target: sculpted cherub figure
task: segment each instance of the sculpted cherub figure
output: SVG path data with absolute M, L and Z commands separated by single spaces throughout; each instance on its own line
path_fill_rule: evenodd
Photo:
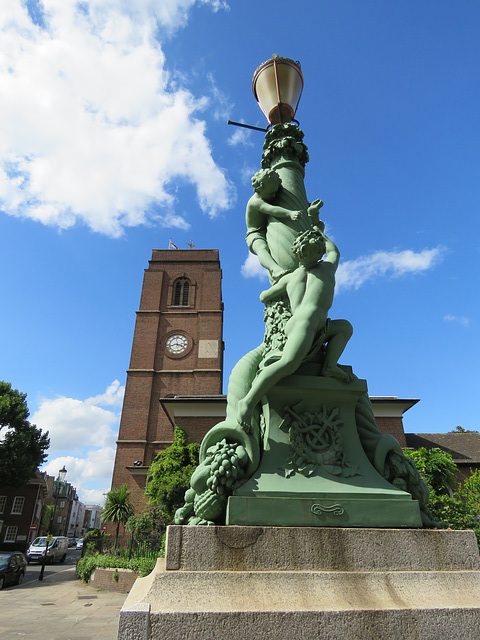
M 252 178 L 252 185 L 255 192 L 248 202 L 246 209 L 246 221 L 247 229 L 246 240 L 249 250 L 257 256 L 261 264 L 269 273 L 272 282 L 276 281 L 287 272 L 279 266 L 272 257 L 266 239 L 266 231 L 269 215 L 278 219 L 285 219 L 296 220 L 302 215 L 302 211 L 293 211 L 271 203 L 281 187 L 281 178 L 274 169 L 263 169 L 254 174 Z
M 296 270 L 281 277 L 278 282 L 261 294 L 260 300 L 266 304 L 286 292 L 289 299 L 292 315 L 285 327 L 286 341 L 280 358 L 265 367 L 254 380 L 248 393 L 238 404 L 237 421 L 249 432 L 252 412 L 263 395 L 283 378 L 295 372 L 309 352 L 314 342 L 320 336 L 327 343 L 322 375 L 336 378 L 346 382 L 350 382 L 353 377 L 338 366 L 338 360 L 353 332 L 351 324 L 346 320 L 328 320 L 327 315 L 333 301 L 336 271 L 340 255 L 338 249 L 319 227 L 315 226 L 313 230 L 302 233 L 295 240 L 291 248 L 301 264 Z M 326 252 L 326 259 L 321 259 Z M 316 214 L 318 221 L 318 208 Z

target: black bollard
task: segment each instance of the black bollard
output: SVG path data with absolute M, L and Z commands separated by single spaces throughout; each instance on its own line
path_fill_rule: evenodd
M 46 548 L 45 549 L 45 554 L 42 561 L 42 564 L 38 580 L 43 582 L 43 577 L 46 563 L 47 559 L 47 555 L 50 541 L 51 541 L 52 536 L 47 536 Z

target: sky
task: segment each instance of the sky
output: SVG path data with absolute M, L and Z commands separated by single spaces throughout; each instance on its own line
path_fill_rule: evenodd
M 305 84 L 297 114 L 309 151 L 305 182 L 308 197 L 326 202 L 320 214 L 342 255 L 331 318 L 347 318 L 355 330 L 341 360 L 368 382 L 370 395 L 421 399 L 404 417 L 405 432 L 446 432 L 458 426 L 479 430 L 480 360 L 479 239 L 480 175 L 480 4 L 471 0 L 305 0 L 294 5 L 283 0 L 8 0 L 0 13 L 0 378 L 26 394 L 32 422 L 50 433 L 51 442 L 46 470 L 53 476 L 65 464 L 68 479 L 85 503 L 102 503 L 110 484 L 124 388 L 143 277 L 153 249 L 168 249 L 170 239 L 180 248 L 219 249 L 223 273 L 225 381 L 237 360 L 263 340 L 263 310 L 257 296 L 269 284 L 245 244 L 245 205 L 252 192 L 251 175 L 260 168 L 263 133 L 226 125 L 228 119 L 264 127 L 267 123 L 251 92 L 254 69 L 275 53 L 301 61 Z

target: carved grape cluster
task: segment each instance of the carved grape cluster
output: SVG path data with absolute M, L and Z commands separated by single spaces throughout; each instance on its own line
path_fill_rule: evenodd
M 208 489 L 220 495 L 224 494 L 230 489 L 244 476 L 244 472 L 243 468 L 244 464 L 243 447 L 240 447 L 236 444 L 228 444 L 225 439 L 215 444 L 209 452 L 211 458 L 210 467 L 210 475 L 206 482 Z
M 220 517 L 224 511 L 226 506 L 226 496 L 222 496 L 208 489 L 200 494 L 195 496 L 194 503 L 194 509 L 196 516 L 205 521 L 204 523 L 212 523 Z

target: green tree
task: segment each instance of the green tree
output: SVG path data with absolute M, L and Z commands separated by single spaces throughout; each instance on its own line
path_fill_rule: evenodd
M 457 466 L 454 462 L 450 454 L 439 448 L 426 449 L 424 446 L 416 450 L 406 450 L 405 454 L 415 462 L 415 465 L 431 491 L 438 495 L 447 494 L 452 495 L 452 486 L 457 470 Z
M 18 487 L 26 484 L 34 475 L 36 470 L 47 458 L 47 452 L 50 442 L 47 432 L 43 433 L 40 429 L 28 421 L 29 413 L 26 400 L 26 395 L 11 387 L 9 383 L 0 380 L 0 485 L 4 485 Z
M 130 502 L 130 493 L 125 483 L 121 487 L 115 488 L 108 492 L 106 502 L 102 514 L 102 521 L 105 523 L 117 523 L 114 547 L 116 549 L 119 534 L 120 524 L 125 524 L 134 514 L 134 510 Z
M 457 426 L 455 429 L 447 433 L 478 433 L 478 431 L 466 429 L 461 426 Z
M 128 521 L 126 525 L 126 529 L 136 534 L 144 535 L 157 534 L 164 529 L 164 524 L 160 506 L 150 505 L 149 507 L 139 514 L 132 516 Z
M 48 532 L 50 523 L 52 518 L 53 510 L 54 506 L 45 504 L 42 507 L 40 518 L 40 529 L 38 532 L 39 537 L 45 533 L 43 532 Z
M 438 448 L 427 449 L 421 448 L 416 451 L 406 450 L 405 454 L 413 459 L 419 471 L 429 488 L 430 492 L 430 498 L 429 507 L 435 519 L 446 528 L 463 530 L 473 529 L 480 545 L 480 470 L 476 471 L 462 482 L 456 482 L 455 477 L 458 469 L 450 454 Z
M 196 443 L 186 444 L 186 433 L 181 428 L 176 428 L 174 434 L 174 441 L 168 448 L 158 454 L 150 466 L 148 473 L 148 480 L 146 494 L 149 498 L 150 504 L 159 506 L 161 515 L 166 525 L 173 523 L 175 511 L 184 504 L 184 495 L 190 485 L 190 477 L 198 465 L 198 460 L 200 444 Z

